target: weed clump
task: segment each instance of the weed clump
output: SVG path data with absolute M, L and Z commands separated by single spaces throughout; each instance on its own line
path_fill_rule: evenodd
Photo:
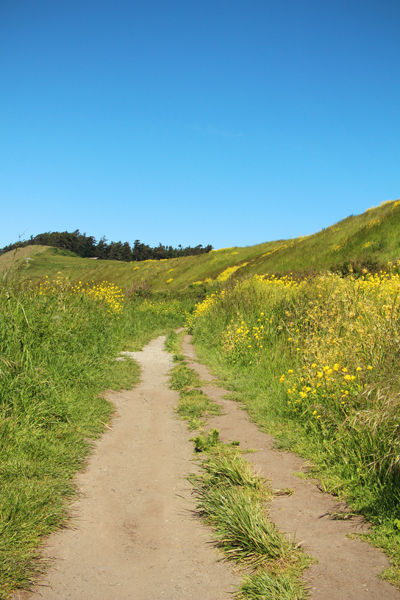
M 190 440 L 194 442 L 194 452 L 207 452 L 213 448 L 220 444 L 219 437 L 220 430 L 213 428 L 206 434 L 201 434 Z
M 201 418 L 213 415 L 221 415 L 221 410 L 220 406 L 210 400 L 202 390 L 194 389 L 190 390 L 181 392 L 179 402 L 176 408 L 176 412 L 180 415 L 181 418 L 188 421 L 188 427 L 190 430 L 199 429 L 206 423 Z
M 176 366 L 172 371 L 170 386 L 172 390 L 179 390 L 186 389 L 191 386 L 194 387 L 199 387 L 201 383 L 196 373 L 193 369 L 188 368 L 186 365 L 181 363 Z
M 265 599 L 272 600 L 302 600 L 308 597 L 304 589 L 295 577 L 285 574 L 280 574 L 273 576 L 267 572 L 263 572 L 245 576 L 244 580 L 236 597 L 237 600 L 261 600 Z

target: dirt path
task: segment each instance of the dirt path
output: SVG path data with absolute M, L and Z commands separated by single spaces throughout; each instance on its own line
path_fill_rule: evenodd
M 111 430 L 101 438 L 87 468 L 77 479 L 82 495 L 73 508 L 72 527 L 51 536 L 46 546 L 46 554 L 55 558 L 54 566 L 35 594 L 16 594 L 13 599 L 50 600 L 141 600 L 161 598 L 173 600 L 194 598 L 204 600 L 228 599 L 241 578 L 227 564 L 219 561 L 216 551 L 208 544 L 210 533 L 190 512 L 190 491 L 184 477 L 195 468 L 191 461 L 193 447 L 185 423 L 176 419 L 172 409 L 179 395 L 167 388 L 167 374 L 172 365 L 170 355 L 163 351 L 164 338 L 157 338 L 140 353 L 127 353 L 142 366 L 142 381 L 135 390 L 110 395 L 118 411 Z M 335 499 L 319 492 L 315 485 L 291 475 L 304 469 L 304 461 L 292 454 L 272 449 L 273 438 L 259 431 L 239 404 L 222 398 L 227 392 L 211 385 L 203 388 L 204 392 L 223 406 L 224 415 L 209 419 L 209 426 L 220 428 L 222 441 L 239 440 L 243 448 L 256 448 L 258 452 L 247 456 L 263 476 L 273 480 L 273 488 L 294 488 L 294 495 L 276 497 L 273 502 L 271 516 L 281 530 L 296 538 L 319 562 L 306 572 L 312 600 L 400 600 L 400 592 L 376 576 L 389 564 L 384 555 L 366 544 L 346 538 L 345 534 L 360 529 L 360 522 L 331 520 L 325 515 L 336 507 Z M 197 362 L 190 336 L 185 337 L 182 351 L 203 380 L 212 382 L 213 378 L 205 366 Z
M 326 513 L 337 511 L 337 501 L 330 495 L 321 493 L 315 485 L 292 475 L 291 473 L 305 471 L 305 461 L 293 454 L 272 449 L 274 438 L 260 431 L 257 426 L 249 421 L 247 414 L 238 403 L 221 398 L 228 392 L 218 387 L 207 386 L 202 389 L 208 396 L 222 405 L 224 416 L 209 418 L 209 426 L 219 428 L 221 441 L 239 440 L 243 449 L 252 448 L 259 450 L 248 457 L 262 476 L 272 480 L 273 489 L 291 488 L 295 494 L 288 496 L 277 496 L 272 503 L 271 518 L 280 529 L 302 544 L 305 551 L 317 559 L 318 563 L 306 571 L 306 580 L 310 588 L 312 600 L 358 600 L 362 599 L 387 600 L 400 600 L 400 593 L 393 586 L 378 579 L 379 573 L 390 564 L 384 554 L 364 543 L 346 538 L 346 534 L 362 530 L 362 524 L 359 520 L 339 521 L 330 520 Z M 190 342 L 190 336 L 185 336 L 183 343 L 183 354 L 191 361 L 190 365 L 198 374 L 202 380 L 210 382 L 214 379 L 205 366 L 197 362 L 194 349 Z
M 56 558 L 54 565 L 35 594 L 17 594 L 14 598 L 30 598 L 34 600 L 132 600 L 193 598 L 205 600 L 228 599 L 239 579 L 227 564 L 218 561 L 217 553 L 208 543 L 211 534 L 189 511 L 193 506 L 186 500 L 190 497 L 189 486 L 183 478 L 195 468 L 192 462 L 193 445 L 185 423 L 176 419 L 172 409 L 179 395 L 167 388 L 167 374 L 172 365 L 170 355 L 163 350 L 164 337 L 150 342 L 143 352 L 130 354 L 142 366 L 142 382 L 132 391 L 112 394 L 110 398 L 117 408 L 118 416 L 114 421 L 112 430 L 101 438 L 86 470 L 76 478 L 83 495 L 75 505 L 72 527 L 50 537 L 45 554 Z

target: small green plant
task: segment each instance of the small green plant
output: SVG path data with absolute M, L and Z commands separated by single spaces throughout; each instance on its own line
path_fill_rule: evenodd
M 236 600 L 304 600 L 307 596 L 303 587 L 296 577 L 285 574 L 272 574 L 265 571 L 245 576 L 244 580 L 237 595 L 235 596 Z
M 201 434 L 190 440 L 194 442 L 194 448 L 195 452 L 208 452 L 212 448 L 213 448 L 219 444 L 219 429 L 211 429 L 208 434 Z
M 179 391 L 180 390 L 184 390 L 190 387 L 199 387 L 201 383 L 196 373 L 193 369 L 188 368 L 185 364 L 179 364 L 173 368 L 172 372 L 170 385 L 171 389 Z
M 175 363 L 179 362 L 183 362 L 185 361 L 185 357 L 181 354 L 174 354 L 173 357 L 173 362 Z
M 210 400 L 202 390 L 196 389 L 192 389 L 188 391 L 181 391 L 179 402 L 175 410 L 179 414 L 181 418 L 188 421 L 188 427 L 190 430 L 199 429 L 206 423 L 201 419 L 210 415 L 221 415 L 221 410 L 220 406 Z

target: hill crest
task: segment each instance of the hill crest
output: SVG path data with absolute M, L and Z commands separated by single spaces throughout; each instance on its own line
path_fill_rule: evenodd
M 19 267 L 22 277 L 34 280 L 54 276 L 59 272 L 74 281 L 110 281 L 126 290 L 152 289 L 156 291 L 178 291 L 188 286 L 227 280 L 232 277 L 246 277 L 258 274 L 289 274 L 300 275 L 317 273 L 323 270 L 331 270 L 343 273 L 365 269 L 372 271 L 385 267 L 389 261 L 400 260 L 400 200 L 387 201 L 356 216 L 351 216 L 312 235 L 292 239 L 269 242 L 249 247 L 231 247 L 194 255 L 158 260 L 152 259 L 140 261 L 122 262 L 110 260 L 94 260 L 61 254 L 59 250 L 46 246 L 29 246 L 0 256 L 0 269 Z

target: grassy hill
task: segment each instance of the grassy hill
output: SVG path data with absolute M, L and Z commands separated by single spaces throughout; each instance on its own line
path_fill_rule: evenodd
M 400 201 L 391 201 L 307 237 L 271 242 L 244 248 L 227 248 L 201 255 L 164 260 L 126 263 L 79 258 L 71 252 L 47 246 L 30 246 L 0 256 L 3 284 L 0 288 L 0 393 L 3 403 L 0 425 L 4 433 L 0 459 L 0 504 L 3 508 L 0 529 L 4 549 L 0 555 L 0 598 L 7 598 L 15 588 L 28 589 L 43 569 L 39 549 L 43 537 L 64 524 L 68 503 L 75 493 L 70 479 L 84 464 L 93 440 L 102 432 L 115 408 L 98 393 L 107 389 L 129 388 L 137 382 L 138 369 L 132 361 L 115 361 L 120 350 L 140 350 L 150 339 L 189 324 L 199 354 L 247 409 L 253 421 L 278 438 L 281 447 L 301 454 L 312 467 L 309 474 L 319 478 L 324 489 L 334 492 L 339 502 L 345 501 L 352 514 L 361 514 L 371 522 L 370 532 L 363 537 L 387 553 L 392 565 L 381 576 L 400 588 L 399 483 L 400 453 L 398 432 L 400 403 L 399 354 L 400 304 L 400 263 L 392 277 L 343 278 L 336 275 L 311 278 L 300 282 L 252 279 L 239 286 L 227 285 L 224 294 L 207 294 L 216 290 L 211 283 L 257 274 L 312 273 L 327 270 L 376 270 L 400 259 Z M 128 290 L 140 286 L 158 291 L 172 290 L 169 296 L 121 303 L 121 293 L 111 285 L 97 285 L 106 280 Z M 83 286 L 60 285 L 51 281 L 59 275 Z M 43 284 L 21 290 L 20 279 Z M 93 280 L 97 286 L 83 285 Z
M 0 270 L 17 268 L 24 279 L 39 280 L 47 276 L 52 279 L 59 271 L 74 282 L 101 281 L 106 280 L 114 283 L 126 290 L 141 286 L 150 286 L 155 291 L 167 290 L 178 291 L 189 285 L 211 280 L 226 280 L 230 277 L 243 277 L 255 274 L 315 273 L 327 269 L 347 271 L 351 264 L 355 270 L 365 268 L 376 270 L 392 261 L 400 259 L 400 200 L 383 202 L 378 208 L 369 209 L 363 214 L 349 217 L 313 235 L 292 239 L 269 242 L 250 247 L 235 247 L 213 251 L 207 254 L 157 261 L 153 260 L 126 263 L 115 261 L 103 261 L 76 257 L 66 251 L 44 246 L 31 246 L 0 256 Z

